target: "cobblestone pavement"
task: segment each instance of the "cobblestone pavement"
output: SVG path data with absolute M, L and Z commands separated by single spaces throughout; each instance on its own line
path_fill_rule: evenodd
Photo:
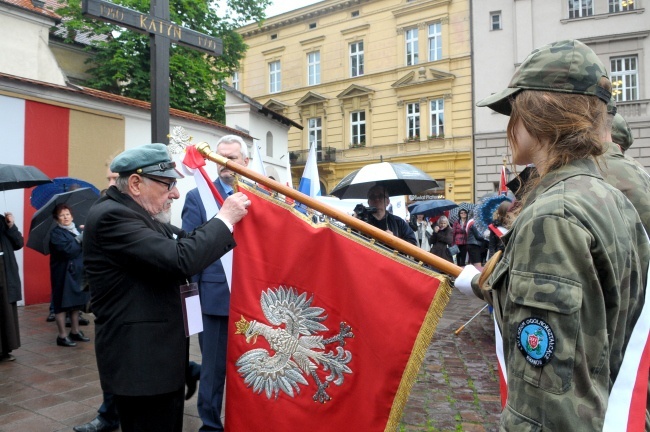
M 473 432 L 496 431 L 501 410 L 498 377 L 494 347 L 494 324 L 487 308 L 482 312 L 456 336 L 454 332 L 485 305 L 481 301 L 467 297 L 454 289 L 449 303 L 437 328 L 408 400 L 399 431 L 458 431 Z
M 483 312 L 456 337 L 453 332 L 483 306 L 481 302 L 454 292 L 439 324 L 407 403 L 399 431 L 495 431 L 500 409 L 495 368 L 493 325 L 487 311 Z M 0 363 L 0 432 L 37 432 L 72 431 L 72 427 L 89 421 L 95 417 L 102 401 L 93 343 L 80 343 L 74 348 L 62 348 L 55 345 L 56 331 L 54 323 L 45 323 L 49 305 L 41 304 L 18 308 L 22 346 L 13 352 L 16 361 Z M 201 424 L 196 410 L 196 395 L 185 404 L 184 432 L 197 431 Z M 193 336 L 190 353 L 191 359 L 200 362 L 200 353 L 197 338 Z M 81 329 L 94 340 L 93 315 L 87 314 L 92 324 Z

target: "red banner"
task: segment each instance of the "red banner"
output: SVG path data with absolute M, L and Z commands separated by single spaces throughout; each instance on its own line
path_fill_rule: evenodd
M 451 290 L 446 278 L 396 254 L 328 223 L 316 223 L 290 206 L 240 185 L 240 190 L 249 196 L 252 203 L 248 216 L 235 226 L 235 248 L 228 348 L 226 430 L 231 432 L 252 431 L 394 431 L 399 423 L 404 405 Z

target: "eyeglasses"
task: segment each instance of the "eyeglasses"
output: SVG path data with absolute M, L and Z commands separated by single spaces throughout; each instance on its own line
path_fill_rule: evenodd
M 164 185 L 166 186 L 168 191 L 172 191 L 173 188 L 177 185 L 177 181 L 175 180 L 169 183 L 149 176 L 142 176 L 147 178 L 149 178 L 148 179 Z
M 379 200 L 384 199 L 387 197 L 384 195 L 375 195 L 373 194 L 368 196 L 368 200 Z

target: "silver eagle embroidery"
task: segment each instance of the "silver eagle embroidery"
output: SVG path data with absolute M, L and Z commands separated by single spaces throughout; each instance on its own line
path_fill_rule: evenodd
M 236 324 L 236 334 L 245 335 L 247 343 L 256 343 L 258 335 L 265 338 L 274 354 L 263 348 L 253 349 L 245 353 L 237 360 L 236 365 L 247 386 L 259 395 L 263 390 L 269 400 L 273 395 L 277 400 L 280 390 L 293 398 L 300 393 L 299 384 L 305 385 L 309 384 L 305 377 L 311 376 L 318 388 L 312 399 L 317 402 L 326 403 L 332 399 L 326 391 L 330 382 L 338 386 L 343 385 L 345 373 L 353 373 L 348 365 L 352 358 L 352 353 L 344 349 L 346 338 L 354 337 L 351 327 L 344 322 L 340 322 L 338 335 L 325 339 L 316 333 L 330 331 L 322 322 L 327 318 L 324 308 L 310 306 L 314 296 L 308 298 L 306 293 L 299 294 L 295 288 L 279 286 L 276 290 L 270 288 L 261 294 L 261 307 L 265 317 L 272 325 L 279 326 L 284 325 L 284 328 L 274 327 L 255 321 L 247 321 L 243 316 Z M 329 373 L 323 382 L 317 373 L 320 367 Z M 326 350 L 327 344 L 337 344 L 335 352 Z

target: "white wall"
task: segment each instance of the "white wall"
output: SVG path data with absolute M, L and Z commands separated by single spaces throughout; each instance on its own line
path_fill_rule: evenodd
M 24 12 L 0 3 L 0 29 L 2 29 L 2 37 L 0 37 L 0 72 L 17 76 L 59 85 L 65 85 L 65 79 L 54 56 L 48 47 L 49 29 L 55 22 L 51 19 Z

